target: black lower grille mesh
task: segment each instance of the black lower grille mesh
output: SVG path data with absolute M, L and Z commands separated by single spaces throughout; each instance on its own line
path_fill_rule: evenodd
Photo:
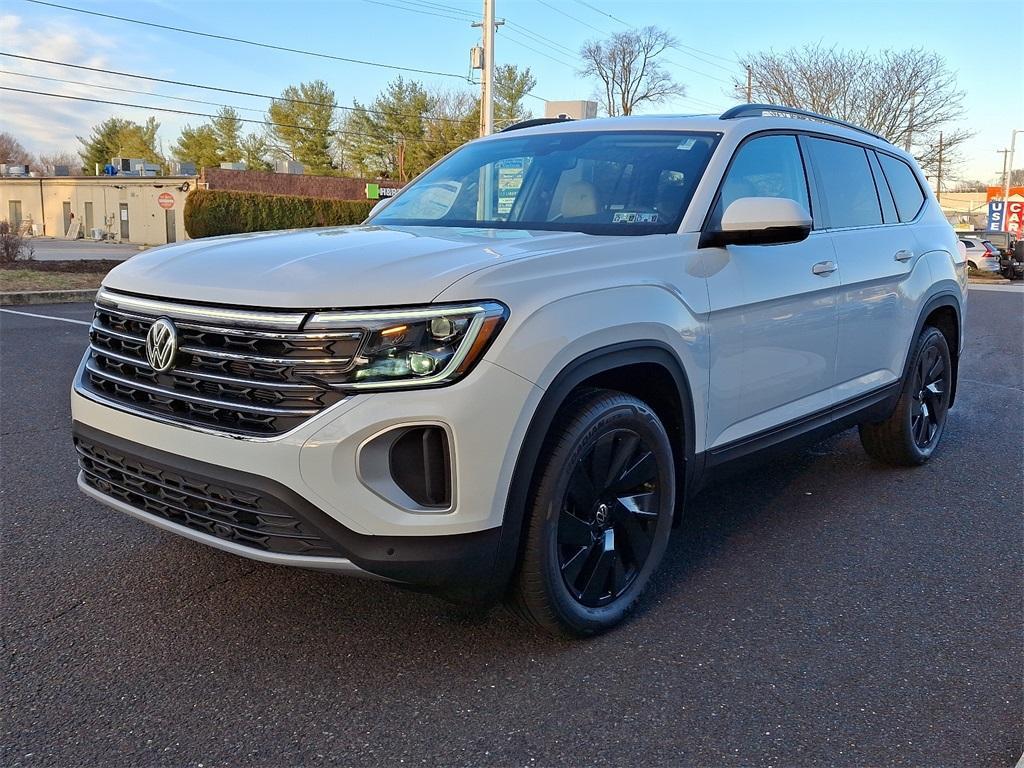
M 284 554 L 312 556 L 339 556 L 333 545 L 276 500 L 246 489 L 215 483 L 166 469 L 117 452 L 81 437 L 76 437 L 75 443 L 86 484 L 103 494 L 124 502 L 137 509 L 164 519 L 253 549 Z

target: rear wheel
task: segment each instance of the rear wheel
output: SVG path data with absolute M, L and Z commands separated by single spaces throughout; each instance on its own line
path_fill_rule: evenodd
M 618 624 L 633 607 L 662 558 L 670 534 L 675 496 L 675 474 L 672 450 L 665 428 L 652 410 L 637 398 L 618 392 L 596 390 L 570 403 L 553 427 L 538 467 L 540 479 L 528 508 L 525 547 L 513 594 L 514 603 L 523 616 L 553 633 L 578 637 L 596 634 Z
M 978 270 L 978 269 L 977 265 L 973 262 L 972 261 L 968 261 L 968 265 L 969 269 L 976 271 Z
M 911 367 L 895 410 L 884 422 L 860 424 L 860 439 L 867 453 L 876 460 L 895 466 L 914 466 L 922 464 L 930 458 L 942 437 L 948 412 L 952 382 L 952 368 L 950 352 L 944 335 L 935 327 L 926 327 L 919 337 Z

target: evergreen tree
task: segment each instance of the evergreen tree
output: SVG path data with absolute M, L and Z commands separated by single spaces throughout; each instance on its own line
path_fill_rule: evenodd
M 183 129 L 176 143 L 171 149 L 173 156 L 181 161 L 194 163 L 198 168 L 205 167 L 218 167 L 222 159 L 218 137 L 212 125 L 203 125 L 196 128 L 186 125 Z
M 400 76 L 388 83 L 385 89 L 368 108 L 354 100 L 355 111 L 350 114 L 345 124 L 342 140 L 346 162 L 352 165 L 361 175 L 396 179 L 403 182 L 416 175 L 430 164 L 431 156 L 426 139 L 428 116 L 434 102 L 419 82 L 406 80 Z
M 270 149 L 267 141 L 260 135 L 254 133 L 246 136 L 240 141 L 239 147 L 241 159 L 250 170 L 272 170 L 272 165 L 267 159 Z
M 317 80 L 295 86 L 289 86 L 282 93 L 280 99 L 274 100 L 268 112 L 268 120 L 273 124 L 269 133 L 277 143 L 279 151 L 303 164 L 307 173 L 318 174 L 330 174 L 335 167 L 330 151 L 332 134 L 335 127 L 335 94 L 323 81 Z
M 119 157 L 140 158 L 149 162 L 163 162 L 163 158 L 157 148 L 157 134 L 159 124 L 154 117 L 150 117 L 145 124 L 140 125 L 132 121 L 120 118 L 110 118 L 94 126 L 89 138 L 77 137 L 82 146 L 80 152 L 84 173 L 93 175 L 97 165 L 102 169 L 112 158 Z
M 218 149 L 222 162 L 238 162 L 243 158 L 240 145 L 242 125 L 236 110 L 226 105 L 220 109 L 216 116 L 211 121 L 212 129 L 216 137 Z
M 494 75 L 494 101 L 493 112 L 494 126 L 498 129 L 532 117 L 532 113 L 524 104 L 526 96 L 536 85 L 536 80 L 528 67 L 521 71 L 515 64 L 496 65 Z

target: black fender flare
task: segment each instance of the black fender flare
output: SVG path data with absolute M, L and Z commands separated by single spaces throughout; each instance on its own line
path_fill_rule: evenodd
M 680 485 L 686 494 L 696 484 L 699 473 L 694 451 L 694 408 L 689 381 L 681 361 L 670 346 L 658 340 L 637 340 L 595 349 L 576 358 L 562 369 L 545 392 L 532 417 L 524 439 L 521 444 L 507 495 L 499 545 L 495 562 L 494 583 L 496 599 L 504 595 L 519 561 L 526 506 L 545 439 L 559 410 L 576 387 L 587 379 L 604 372 L 635 364 L 654 364 L 663 367 L 675 381 L 682 412 L 682 464 L 684 473 Z
M 953 291 L 944 291 L 933 296 L 923 305 L 917 320 L 911 342 L 911 346 L 907 351 L 901 381 L 905 383 L 908 379 L 912 357 L 913 345 L 921 333 L 928 317 L 937 309 L 941 307 L 949 307 L 953 309 L 956 316 L 956 327 L 957 333 L 956 348 L 950 350 L 953 368 L 949 407 L 953 406 L 957 390 L 958 372 L 958 367 L 961 351 L 963 321 L 961 304 L 958 296 Z

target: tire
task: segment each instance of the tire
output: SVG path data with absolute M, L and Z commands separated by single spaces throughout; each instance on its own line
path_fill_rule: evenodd
M 860 424 L 859 429 L 861 442 L 867 454 L 879 462 L 892 466 L 918 466 L 930 459 L 941 439 L 947 419 L 952 381 L 952 366 L 950 353 L 945 337 L 938 329 L 928 326 L 923 329 L 914 348 L 912 362 L 899 399 L 893 413 L 883 422 Z
M 978 271 L 978 267 L 977 266 L 974 262 L 968 261 L 968 268 L 971 270 Z
M 667 431 L 651 408 L 636 397 L 608 390 L 591 390 L 563 406 L 545 442 L 535 476 L 539 478 L 527 504 L 523 552 L 511 594 L 513 606 L 523 617 L 555 635 L 584 638 L 608 630 L 623 620 L 635 605 L 662 558 L 671 532 L 675 497 L 675 465 Z

